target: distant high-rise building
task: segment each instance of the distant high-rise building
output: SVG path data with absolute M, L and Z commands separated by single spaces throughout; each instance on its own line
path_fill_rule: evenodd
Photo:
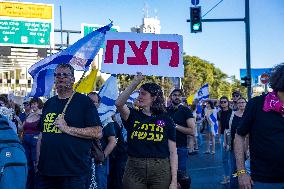
M 151 33 L 160 34 L 161 27 L 160 24 L 160 20 L 156 17 L 158 16 L 153 17 L 149 17 L 148 14 L 148 7 L 146 4 L 143 10 L 144 12 L 144 18 L 142 20 L 142 25 L 133 27 L 131 28 L 131 32 L 142 33 Z M 156 9 L 155 11 L 155 15 L 157 13 Z

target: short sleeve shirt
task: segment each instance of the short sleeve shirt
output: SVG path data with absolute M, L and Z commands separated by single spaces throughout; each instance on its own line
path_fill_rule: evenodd
M 56 96 L 54 96 L 45 103 L 42 113 L 40 124 L 42 135 L 39 164 L 38 169 L 41 174 L 47 176 L 76 176 L 89 173 L 90 169 L 90 152 L 92 140 L 72 136 L 61 132 L 53 123 L 59 114 L 61 114 L 66 103 L 67 103 L 68 99 L 60 99 Z M 68 126 L 78 128 L 83 128 L 87 127 L 100 126 L 101 124 L 96 108 L 88 96 L 77 93 L 75 93 L 67 109 L 64 117 Z
M 167 110 L 169 116 L 173 119 L 174 123 L 179 125 L 183 127 L 187 127 L 187 119 L 192 118 L 194 118 L 191 110 L 188 108 L 182 105 L 179 105 L 178 108 L 174 108 L 173 106 L 168 107 Z M 176 131 L 176 143 L 177 147 L 187 147 L 187 135 L 179 131 Z
M 222 111 L 222 110 L 217 113 L 217 120 L 220 121 L 221 126 L 220 124 L 219 127 L 221 127 L 221 134 L 224 134 L 224 130 L 227 129 L 229 129 L 229 122 L 232 112 L 232 111 L 233 110 L 229 109 L 225 111 Z
M 141 111 L 136 110 L 131 108 L 130 113 L 128 120 L 124 121 L 124 125 L 127 131 L 128 151 L 128 155 L 133 157 L 142 158 L 168 158 L 170 154 L 169 153 L 168 140 L 176 141 L 175 128 L 173 121 L 166 114 L 151 116 L 146 115 Z
M 111 122 L 109 123 L 105 126 L 104 127 L 102 131 L 103 131 L 103 136 L 101 140 L 102 148 L 105 149 L 108 143 L 108 137 L 112 136 L 116 136 L 115 133 L 114 124 L 115 123 Z
M 251 175 L 253 180 L 266 183 L 284 182 L 284 163 L 283 159 L 284 155 L 284 117 L 280 113 L 273 111 L 265 112 L 263 109 L 265 95 L 261 95 L 253 98 L 248 102 L 239 127 L 237 129 L 237 134 L 243 136 L 249 135 L 249 139 L 251 164 Z

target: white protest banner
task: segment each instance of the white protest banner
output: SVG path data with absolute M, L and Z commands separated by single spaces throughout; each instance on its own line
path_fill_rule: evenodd
M 184 77 L 183 54 L 183 39 L 181 35 L 172 34 L 153 34 L 145 33 L 115 32 L 107 32 L 106 37 L 106 47 L 104 53 L 101 69 L 101 72 L 113 74 L 125 74 L 136 75 L 136 72 L 140 72 L 144 75 L 153 76 L 176 77 Z

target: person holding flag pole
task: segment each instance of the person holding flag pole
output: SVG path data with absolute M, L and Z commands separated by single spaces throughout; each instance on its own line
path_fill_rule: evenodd
M 54 81 L 55 87 L 58 95 L 48 99 L 44 106 L 40 123 L 41 133 L 38 140 L 37 149 L 37 156 L 39 179 L 39 189 L 52 188 L 65 189 L 70 188 L 83 189 L 88 188 L 91 165 L 90 150 L 93 139 L 98 139 L 102 137 L 102 129 L 97 110 L 90 98 L 73 90 L 73 85 L 75 81 L 74 74 L 74 68 L 85 70 L 77 86 L 79 85 L 93 59 L 97 53 L 104 40 L 106 32 L 111 28 L 112 23 L 87 35 L 68 48 L 37 63 L 30 68 L 29 72 L 32 76 L 34 80 L 31 96 L 43 96 L 49 93 L 53 84 L 49 81 Z

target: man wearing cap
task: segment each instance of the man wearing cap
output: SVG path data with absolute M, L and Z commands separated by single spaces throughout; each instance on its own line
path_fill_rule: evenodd
M 241 97 L 241 93 L 239 91 L 235 91 L 232 93 L 232 97 L 233 103 L 231 108 L 233 111 L 237 111 L 238 110 L 237 106 L 237 102 L 240 97 Z
M 178 157 L 178 174 L 186 175 L 186 163 L 188 158 L 187 139 L 187 135 L 191 135 L 194 136 L 195 132 L 195 123 L 193 115 L 190 109 L 186 107 L 181 104 L 182 102 L 183 91 L 180 89 L 174 89 L 171 93 L 169 98 L 170 98 L 171 105 L 167 108 L 168 115 L 171 117 L 176 125 L 176 141 Z

